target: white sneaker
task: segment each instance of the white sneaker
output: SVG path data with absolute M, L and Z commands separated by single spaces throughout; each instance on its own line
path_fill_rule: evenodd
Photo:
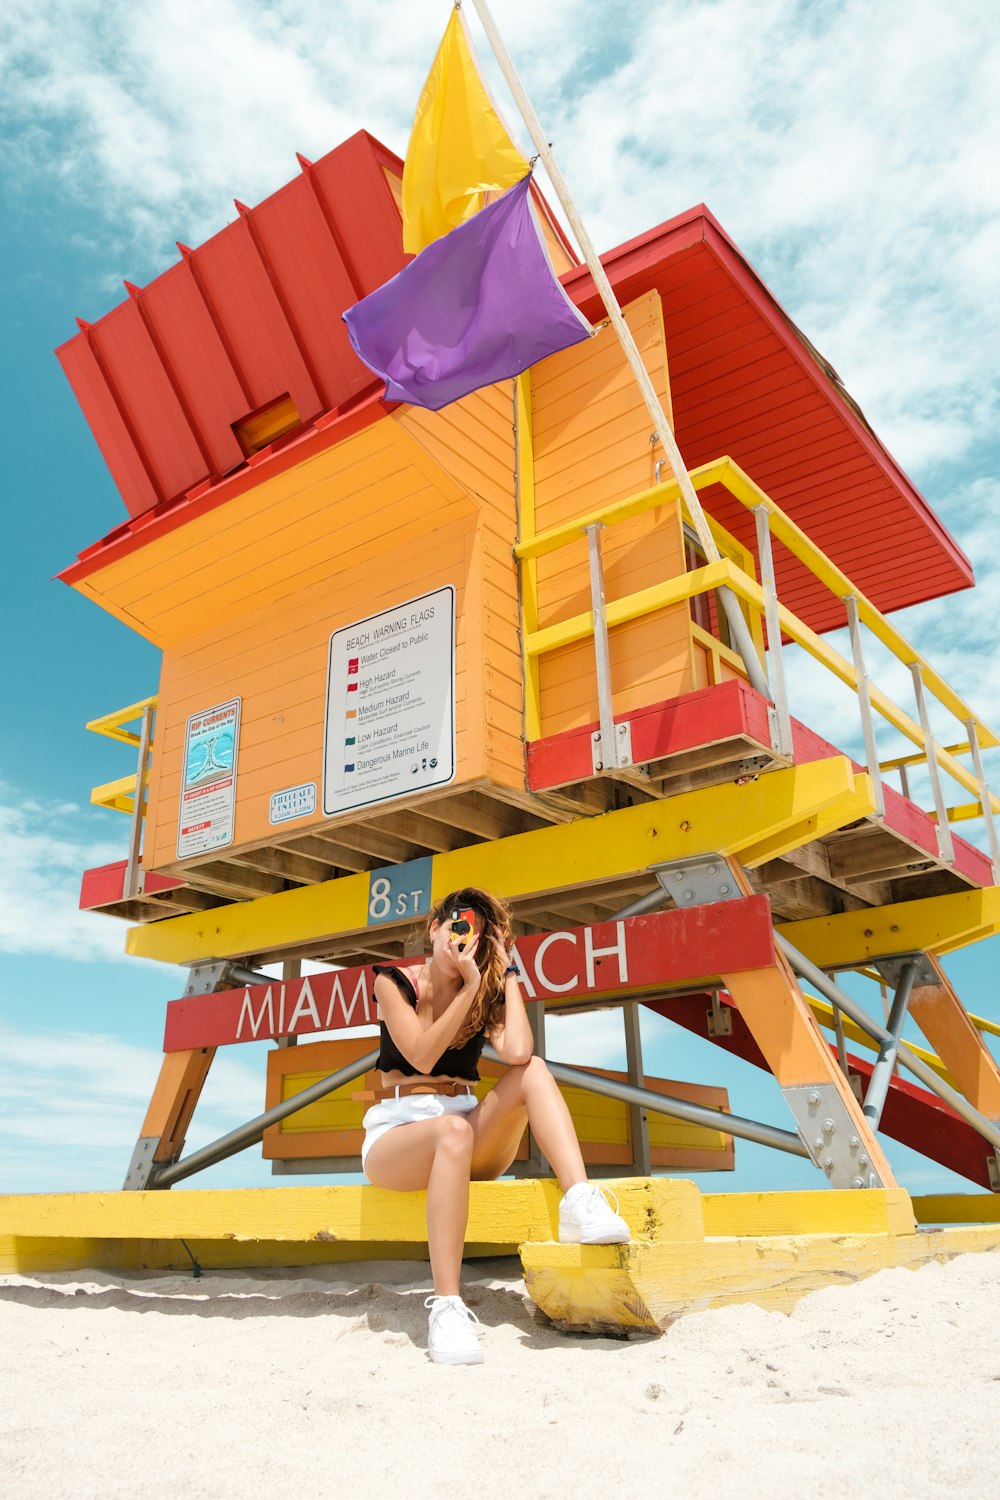
M 445 1296 L 431 1295 L 426 1300 L 424 1305 L 430 1309 L 428 1339 L 428 1352 L 432 1362 L 444 1364 L 474 1364 L 483 1362 L 483 1354 L 473 1325 L 479 1325 L 479 1319 L 465 1304 L 460 1295 Z
M 559 1239 L 561 1243 L 604 1244 L 626 1243 L 630 1241 L 629 1227 L 617 1212 L 618 1204 L 616 1198 L 614 1211 L 609 1205 L 604 1193 L 595 1183 L 583 1182 L 570 1189 L 561 1201 L 559 1212 Z

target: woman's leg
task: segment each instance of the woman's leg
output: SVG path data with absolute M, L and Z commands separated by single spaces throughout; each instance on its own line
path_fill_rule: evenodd
M 470 1170 L 474 1143 L 473 1130 L 466 1115 L 446 1114 L 435 1118 L 394 1127 L 374 1143 L 366 1158 L 365 1173 L 374 1185 L 399 1191 L 427 1190 L 426 1213 L 429 1251 L 435 1292 L 443 1296 L 459 1295 L 461 1265 L 468 1214 Z
M 540 1147 L 556 1174 L 564 1193 L 576 1184 L 586 1180 L 586 1172 L 569 1109 L 544 1060 L 536 1055 L 525 1065 L 511 1067 L 487 1096 L 468 1117 L 475 1133 L 471 1176 L 477 1180 L 495 1178 L 507 1170 L 514 1158 L 526 1123 L 530 1125 Z

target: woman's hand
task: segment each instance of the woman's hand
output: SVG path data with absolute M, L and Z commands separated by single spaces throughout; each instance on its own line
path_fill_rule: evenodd
M 494 934 L 491 940 L 495 951 L 502 960 L 505 969 L 511 966 L 513 961 L 505 946 L 500 939 Z
M 455 945 L 453 953 L 463 980 L 463 987 L 472 987 L 475 995 L 478 991 L 481 980 L 481 976 L 475 960 L 475 956 L 479 941 L 479 935 L 472 936 L 461 950 Z

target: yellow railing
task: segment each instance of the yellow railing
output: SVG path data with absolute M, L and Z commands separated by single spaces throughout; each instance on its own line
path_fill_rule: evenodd
M 128 901 L 142 894 L 144 887 L 144 875 L 141 859 L 143 821 L 147 810 L 147 785 L 151 751 L 153 746 L 152 730 L 157 698 L 153 696 L 91 721 L 85 726 L 91 731 L 137 748 L 137 766 L 134 774 L 92 789 L 90 801 L 94 804 L 128 812 L 131 818 L 127 857 L 122 888 L 123 900 Z M 127 725 L 138 720 L 138 730 L 127 729 Z
M 933 763 L 978 800 L 946 811 L 947 820 L 983 815 L 987 802 L 992 812 L 1000 812 L 1000 800 L 985 788 L 978 751 L 1000 745 L 1000 738 L 851 581 L 729 457 L 721 457 L 690 472 L 696 491 L 718 484 L 751 512 L 765 512 L 769 530 L 833 595 L 855 610 L 858 619 L 914 676 L 916 693 L 926 689 L 958 720 L 967 736 L 965 742 L 945 747 L 832 646 L 778 601 L 775 609 L 781 631 L 854 692 L 866 696 L 871 708 L 918 748 L 917 754 L 869 767 L 875 772 L 923 762 Z M 762 618 L 768 604 L 763 586 L 726 558 L 607 603 L 606 624 L 610 628 L 725 586 Z M 537 588 L 533 561 L 581 539 L 591 525 L 613 526 L 680 498 L 679 485 L 673 478 L 543 532 L 522 537 L 514 553 L 532 573 L 532 614 L 537 620 Z M 544 628 L 530 628 L 531 618 L 526 610 L 524 643 L 528 698 L 537 702 L 539 656 L 594 634 L 594 615 L 591 610 Z M 973 752 L 977 774 L 969 771 L 955 756 Z
M 150 719 L 158 703 L 155 695 L 88 722 L 86 729 L 102 736 L 142 749 L 143 727 L 148 712 Z M 134 813 L 136 786 L 140 767 L 135 773 L 95 787 L 91 790 L 90 799 L 91 804 L 129 813 Z M 139 817 L 145 817 L 145 797 L 140 804 Z M 139 728 L 135 730 L 125 728 L 134 721 L 139 721 Z M 147 756 L 152 747 L 152 738 L 148 737 Z

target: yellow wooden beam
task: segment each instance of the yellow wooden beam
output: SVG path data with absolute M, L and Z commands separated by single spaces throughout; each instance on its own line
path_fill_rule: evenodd
M 424 1192 L 398 1193 L 366 1185 L 339 1185 L 332 1187 L 301 1187 L 0 1195 L 0 1219 L 4 1234 L 22 1243 L 22 1265 L 32 1245 L 51 1248 L 56 1241 L 170 1241 L 182 1237 L 191 1244 L 221 1242 L 235 1245 L 316 1243 L 377 1244 L 388 1246 L 426 1246 L 426 1205 Z M 560 1187 L 554 1180 L 525 1179 L 518 1181 L 471 1183 L 467 1241 L 511 1252 L 521 1241 L 557 1239 Z M 615 1184 L 621 1211 L 635 1234 L 650 1233 L 682 1244 L 703 1237 L 700 1193 L 693 1183 L 636 1177 Z M 12 1268 L 0 1259 L 0 1271 Z
M 940 956 L 1000 932 L 1000 887 L 989 887 L 777 925 L 777 930 L 819 967 L 857 967 L 877 958 L 901 953 L 926 951 Z
M 727 559 L 723 559 L 693 571 L 608 602 L 606 606 L 607 628 L 613 628 L 698 595 L 732 583 L 733 578 L 744 575 Z M 593 613 L 587 610 L 551 626 L 526 634 L 524 645 L 526 655 L 530 658 L 570 645 L 593 635 Z
M 954 1079 L 936 1053 L 908 1041 L 902 1041 L 901 1044 L 923 1061 L 946 1082 L 953 1087 L 957 1087 Z M 832 1032 L 835 1028 L 833 1007 L 822 1000 L 807 994 L 806 999 L 819 1024 Z M 871 1050 L 877 1050 L 877 1045 L 868 1033 L 858 1026 L 846 1016 L 842 1016 L 843 1029 L 845 1038 Z
M 790 1312 L 799 1298 L 820 1289 L 856 1281 L 890 1267 L 913 1267 L 950 1260 L 960 1253 L 1000 1250 L 1000 1226 L 994 1225 L 947 1228 L 934 1233 L 806 1233 L 707 1237 L 699 1246 L 640 1240 L 627 1245 L 595 1246 L 527 1243 L 519 1247 L 528 1295 L 556 1325 L 569 1331 L 619 1334 L 632 1330 L 654 1334 L 687 1313 L 749 1303 L 774 1311 Z
M 89 800 L 92 805 L 105 807 L 109 809 L 131 813 L 134 808 L 134 796 L 137 777 L 133 774 L 95 787 L 91 791 Z
M 921 1224 L 971 1224 L 1000 1223 L 1000 1193 L 929 1195 L 912 1199 L 917 1222 Z
M 123 726 L 140 717 L 147 707 L 157 707 L 157 697 L 153 695 L 126 707 L 88 722 L 85 727 L 92 732 L 137 747 L 141 741 L 138 732 L 126 730 Z
M 435 855 L 432 864 L 432 894 L 436 898 L 470 883 L 497 891 L 508 899 L 581 888 L 611 879 L 629 876 L 671 860 L 715 852 L 751 865 L 801 846 L 822 831 L 844 826 L 873 812 L 874 802 L 868 777 L 855 775 L 848 759 L 840 756 L 770 773 L 754 783 L 722 785 Z M 130 929 L 125 946 L 130 954 L 175 963 L 275 952 L 368 928 L 369 875 L 363 873 Z

